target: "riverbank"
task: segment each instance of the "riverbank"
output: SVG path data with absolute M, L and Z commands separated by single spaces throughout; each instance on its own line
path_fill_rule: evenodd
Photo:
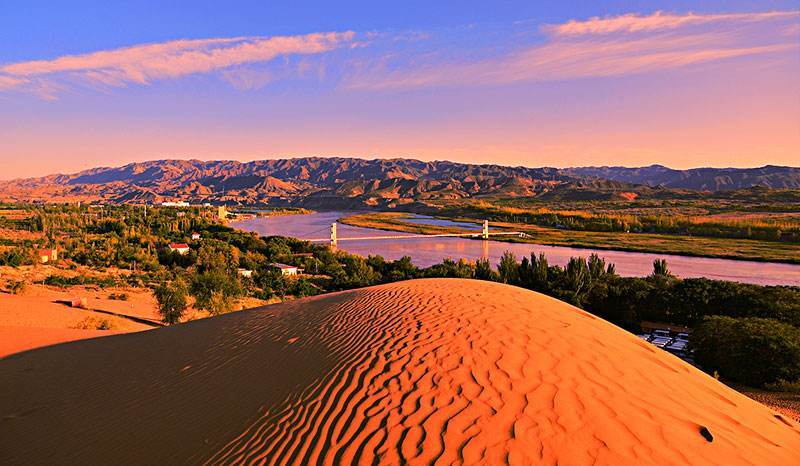
M 615 233 L 565 230 L 510 222 L 493 222 L 491 228 L 496 231 L 521 231 L 527 234 L 528 238 L 513 237 L 493 240 L 514 243 L 521 243 L 593 249 L 666 254 L 684 256 L 796 264 L 800 264 L 800 245 L 795 244 L 741 239 L 731 239 L 640 233 Z M 464 232 L 464 228 L 439 225 L 429 225 L 409 222 L 410 214 L 397 212 L 373 212 L 347 216 L 339 219 L 340 223 L 357 227 L 421 234 L 435 234 Z M 462 217 L 446 219 L 452 221 L 474 223 L 476 232 L 482 220 Z

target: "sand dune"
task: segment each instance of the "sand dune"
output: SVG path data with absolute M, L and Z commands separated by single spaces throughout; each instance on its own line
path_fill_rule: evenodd
M 407 462 L 411 464 L 757 464 L 800 464 L 800 425 L 724 386 L 672 356 L 599 319 L 556 300 L 526 290 L 493 283 L 450 279 L 431 279 L 385 285 L 302 300 L 151 331 L 69 343 L 14 355 L 0 361 L 0 464 L 150 464 L 183 463 L 360 464 Z

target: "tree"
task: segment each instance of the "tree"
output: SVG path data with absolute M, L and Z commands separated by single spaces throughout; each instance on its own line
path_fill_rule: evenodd
M 538 258 L 531 252 L 531 288 L 538 291 L 546 291 L 550 288 L 549 281 L 549 265 L 546 257 L 544 253 L 540 252 Z
M 168 324 L 174 324 L 178 323 L 184 314 L 187 306 L 187 286 L 182 280 L 178 279 L 170 283 L 166 282 L 162 282 L 153 292 L 158 303 L 159 312 L 162 317 L 162 321 Z
M 652 277 L 673 277 L 669 270 L 667 265 L 667 261 L 664 259 L 656 259 L 653 263 L 653 270 Z
M 695 351 L 695 359 L 706 372 L 718 371 L 720 375 L 730 380 L 752 386 L 758 387 L 781 380 L 791 382 L 800 380 L 800 329 L 773 319 L 755 318 L 734 318 L 722 316 L 711 316 L 704 319 L 702 323 L 695 328 L 692 334 L 691 344 Z
M 498 267 L 498 271 L 501 282 L 508 284 L 515 284 L 519 283 L 519 264 L 515 255 L 509 251 L 505 251 L 502 256 Z
M 491 264 L 487 258 L 481 258 L 476 261 L 475 266 L 475 278 L 477 279 L 495 281 L 499 279 L 498 274 L 492 268 Z
M 212 316 L 220 315 L 226 313 L 231 312 L 233 305 L 231 298 L 220 291 L 212 291 L 206 307 L 209 312 Z
M 197 307 L 211 311 L 211 299 L 214 292 L 220 293 L 227 298 L 233 298 L 241 295 L 243 291 L 238 278 L 220 270 L 213 270 L 194 275 L 191 286 L 191 291 L 196 300 Z
M 567 290 L 572 293 L 573 302 L 577 304 L 581 304 L 581 297 L 587 290 L 590 278 L 586 262 L 582 257 L 571 257 L 565 269 L 564 279 Z

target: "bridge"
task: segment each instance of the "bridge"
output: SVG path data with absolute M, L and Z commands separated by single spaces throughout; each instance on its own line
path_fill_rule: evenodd
M 516 231 L 509 231 L 489 232 L 489 221 L 484 219 L 482 231 L 478 232 L 448 233 L 434 234 L 416 234 L 394 235 L 363 236 L 349 237 L 338 237 L 337 232 L 337 222 L 332 223 L 330 229 L 330 238 L 311 239 L 306 241 L 317 242 L 330 242 L 331 246 L 336 246 L 338 242 L 345 241 L 382 240 L 390 239 L 397 240 L 416 238 L 466 237 L 469 238 L 480 238 L 486 240 L 493 236 L 509 236 L 528 237 L 527 233 Z

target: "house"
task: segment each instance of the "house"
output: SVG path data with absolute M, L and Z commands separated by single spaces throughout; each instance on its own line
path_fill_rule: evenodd
M 279 270 L 283 276 L 290 276 L 298 274 L 298 267 L 290 265 L 279 263 L 272 263 L 268 266 Z
M 184 243 L 170 243 L 168 246 L 168 250 L 171 252 L 176 252 L 182 255 L 183 255 L 187 254 L 190 250 L 188 244 Z
M 191 235 L 191 239 L 195 241 L 200 239 L 201 237 L 201 235 L 200 234 L 196 232 L 192 232 Z
M 57 253 L 57 249 L 41 249 L 37 251 L 37 256 L 39 259 L 40 263 L 48 263 L 56 261 L 58 257 Z
M 293 253 L 292 256 L 295 257 L 312 258 L 314 257 L 314 253 L 309 252 L 307 253 Z
M 189 202 L 185 201 L 166 201 L 161 203 L 161 205 L 165 207 L 188 207 L 190 206 Z
M 251 270 L 240 268 L 238 268 L 237 271 L 240 276 L 247 278 L 252 278 L 253 271 Z

